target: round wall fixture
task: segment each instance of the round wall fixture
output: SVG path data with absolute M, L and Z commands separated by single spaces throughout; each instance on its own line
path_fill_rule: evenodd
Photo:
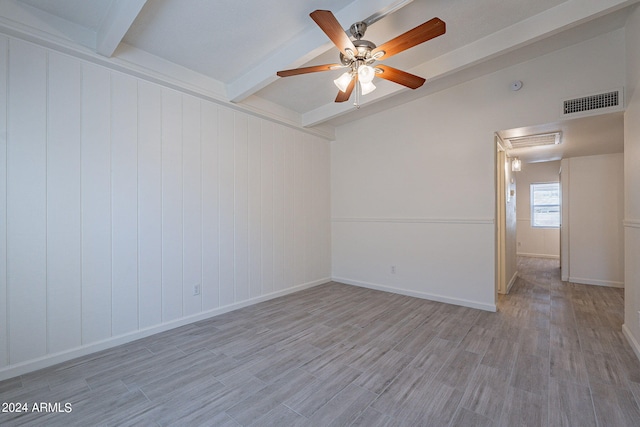
M 518 80 L 512 82 L 510 86 L 511 90 L 513 91 L 517 91 L 521 89 L 523 85 L 522 81 Z

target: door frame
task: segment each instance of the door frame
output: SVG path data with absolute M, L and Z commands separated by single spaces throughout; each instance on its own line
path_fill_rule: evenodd
M 494 139 L 495 139 L 495 192 L 496 210 L 495 214 L 496 252 L 496 280 L 495 289 L 497 302 L 497 293 L 507 293 L 506 262 L 506 169 L 507 161 L 506 152 L 502 141 L 496 132 Z

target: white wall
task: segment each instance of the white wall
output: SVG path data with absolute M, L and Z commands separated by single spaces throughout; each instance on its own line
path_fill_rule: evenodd
M 624 190 L 624 154 L 613 154 L 562 159 L 563 219 L 562 239 L 564 244 L 562 272 L 563 280 L 577 283 L 619 287 L 624 287 L 624 246 L 623 223 Z
M 0 237 L 0 379 L 109 346 L 328 280 L 330 275 L 329 168 L 329 143 L 317 137 L 16 39 L 0 36 Z M 201 295 L 193 295 L 196 284 L 201 285 Z
M 638 49 L 640 45 L 640 9 L 636 8 L 629 18 L 626 28 L 627 92 L 628 96 L 624 124 L 625 128 L 624 167 L 625 195 L 624 226 L 625 252 L 625 321 L 622 329 L 640 359 L 640 166 L 640 89 L 640 53 Z
M 390 290 L 495 311 L 495 186 L 494 134 L 497 130 L 556 121 L 560 115 L 561 99 L 619 86 L 624 84 L 624 68 L 610 64 L 624 64 L 623 30 L 619 30 L 434 94 L 412 102 L 347 124 L 337 129 L 337 138 L 331 148 L 332 210 L 332 276 L 339 281 Z M 524 81 L 524 88 L 517 92 L 509 91 L 509 83 L 516 79 Z M 396 265 L 396 274 L 391 274 L 390 265 Z
M 517 253 L 521 256 L 527 256 L 558 259 L 560 255 L 560 230 L 556 228 L 535 228 L 531 226 L 530 184 L 535 183 L 559 182 L 560 160 L 551 162 L 533 163 L 522 164 L 522 171 L 516 173 L 518 198 L 517 209 Z

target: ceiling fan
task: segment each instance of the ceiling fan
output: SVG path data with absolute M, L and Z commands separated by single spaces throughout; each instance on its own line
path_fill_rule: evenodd
M 389 58 L 412 47 L 444 34 L 446 30 L 445 22 L 438 18 L 434 18 L 390 40 L 378 47 L 370 41 L 362 39 L 367 27 L 367 23 L 363 21 L 354 23 L 348 30 L 355 40 L 351 40 L 333 14 L 327 10 L 316 10 L 309 15 L 340 51 L 340 63 L 304 67 L 276 72 L 278 76 L 282 77 L 347 68 L 347 71 L 333 81 L 340 90 L 334 102 L 343 102 L 348 101 L 357 83 L 361 91 L 356 90 L 356 107 L 359 107 L 359 94 L 365 95 L 371 92 L 376 88 L 372 81 L 375 76 L 397 83 L 412 89 L 416 89 L 424 84 L 426 79 L 389 66 L 378 64 L 372 65 L 377 61 Z

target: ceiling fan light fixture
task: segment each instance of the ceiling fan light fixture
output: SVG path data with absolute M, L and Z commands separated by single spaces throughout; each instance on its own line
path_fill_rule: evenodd
M 446 33 L 446 24 L 438 18 L 434 18 L 384 43 L 378 47 L 373 42 L 363 39 L 367 26 L 389 13 L 400 5 L 413 0 L 397 0 L 393 7 L 382 12 L 381 16 L 375 15 L 364 21 L 357 22 L 351 26 L 350 31 L 355 40 L 352 40 L 331 11 L 318 9 L 310 13 L 310 16 L 340 52 L 340 63 L 311 66 L 279 71 L 275 74 L 281 77 L 285 77 L 331 70 L 338 68 L 346 68 L 350 70 L 333 81 L 340 91 L 335 99 L 336 104 L 348 101 L 355 89 L 356 107 L 359 107 L 358 96 L 368 94 L 376 88 L 372 81 L 376 73 L 381 78 L 402 85 L 411 89 L 416 89 L 426 82 L 424 78 L 387 66 L 372 67 L 375 61 L 382 58 L 386 59 L 429 40 L 442 35 Z
M 334 80 L 334 83 L 338 88 L 341 92 L 345 92 L 347 89 L 352 79 L 351 73 L 349 72 L 345 72 L 338 78 Z
M 358 80 L 362 83 L 366 84 L 370 84 L 372 81 L 375 75 L 375 71 L 371 66 L 365 65 L 361 65 L 358 69 Z
M 513 157 L 511 164 L 513 173 L 514 172 L 522 171 L 521 170 L 521 166 L 522 164 L 520 159 L 516 157 L 514 159 Z
M 361 93 L 362 95 L 366 95 L 372 92 L 376 89 L 376 87 L 373 83 L 369 82 L 364 82 L 360 81 Z

